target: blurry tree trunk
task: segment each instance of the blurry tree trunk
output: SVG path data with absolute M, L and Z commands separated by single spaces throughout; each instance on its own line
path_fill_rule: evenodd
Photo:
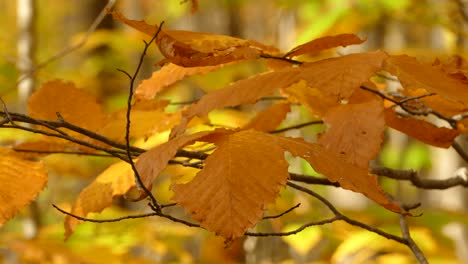
M 36 0 L 17 0 L 17 26 L 18 30 L 17 51 L 17 66 L 19 74 L 18 93 L 18 112 L 27 113 L 27 101 L 29 97 L 33 92 L 35 87 L 35 80 L 34 75 L 30 73 L 34 67 L 35 62 L 36 42 L 37 41 L 35 29 L 36 17 Z M 23 223 L 23 231 L 26 238 L 33 238 L 37 236 L 38 230 L 41 223 L 41 218 L 39 204 L 34 200 L 29 207 L 30 211 L 30 217 L 25 219 Z
M 35 63 L 35 55 L 36 37 L 35 30 L 36 8 L 36 0 L 17 0 L 17 26 L 18 30 L 17 51 L 17 66 L 19 73 L 18 95 L 19 105 L 19 111 L 24 112 L 26 111 L 26 102 L 28 98 L 34 90 L 35 80 L 33 75 L 29 74 L 33 68 Z

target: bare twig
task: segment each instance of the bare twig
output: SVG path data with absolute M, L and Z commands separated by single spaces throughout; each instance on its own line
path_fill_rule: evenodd
M 262 237 L 277 236 L 288 236 L 296 234 L 300 232 L 309 227 L 314 226 L 323 225 L 334 222 L 341 219 L 337 216 L 331 218 L 314 222 L 312 222 L 305 224 L 294 230 L 285 232 L 246 232 L 245 235 L 248 236 Z
M 398 180 L 405 180 L 410 181 L 415 186 L 422 189 L 447 189 L 452 187 L 459 186 L 468 187 L 468 181 L 461 176 L 457 176 L 441 180 L 429 179 L 422 179 L 418 177 L 418 173 L 412 170 L 400 170 L 392 169 L 384 167 L 377 167 L 371 169 L 371 173 L 379 175 Z
M 452 144 L 452 146 L 454 149 L 464 161 L 468 163 L 468 154 L 464 151 L 462 147 L 458 142 L 454 141 Z
M 271 131 L 270 133 L 276 134 L 277 133 L 281 133 L 289 130 L 298 129 L 308 126 L 313 125 L 319 124 L 323 124 L 323 122 L 322 120 L 318 120 L 316 121 L 312 121 L 299 124 L 296 125 L 283 128 Z
M 135 175 L 135 177 L 138 188 L 142 189 L 149 198 L 151 202 L 152 208 L 154 208 L 157 213 L 161 213 L 161 209 L 156 199 L 151 192 L 145 185 L 142 180 L 132 158 L 131 148 L 130 141 L 130 134 L 131 120 L 130 116 L 134 89 L 135 81 L 138 75 L 143 64 L 144 59 L 147 51 L 149 47 L 156 39 L 161 31 L 164 22 L 161 22 L 156 33 L 149 42 L 144 41 L 144 48 L 140 56 L 139 62 L 135 70 L 133 75 L 121 70 L 120 71 L 127 75 L 130 80 L 129 89 L 129 93 L 127 101 L 126 122 L 126 127 L 125 138 L 127 155 L 129 164 L 130 164 Z
M 333 213 L 337 219 L 335 220 L 342 220 L 352 225 L 360 227 L 369 231 L 377 234 L 388 239 L 390 239 L 403 244 L 407 245 L 408 242 L 403 238 L 397 236 L 386 232 L 358 221 L 349 218 L 338 211 L 328 200 L 316 193 L 311 190 L 296 184 L 289 182 L 288 181 L 287 185 L 295 189 L 308 194 L 314 197 L 328 207 Z
M 278 218 L 292 211 L 297 208 L 301 205 L 299 202 L 298 204 L 279 214 L 271 216 L 264 216 L 263 219 L 269 219 Z
M 261 54 L 260 57 L 268 59 L 273 59 L 280 60 L 288 62 L 292 64 L 299 65 L 303 64 L 303 62 L 301 61 L 296 60 L 284 57 L 280 57 L 266 54 Z
M 400 228 L 402 233 L 402 237 L 407 241 L 407 245 L 411 250 L 418 261 L 419 263 L 423 264 L 427 264 L 428 262 L 426 258 L 423 253 L 411 237 L 410 234 L 408 226 L 406 222 L 405 216 L 401 215 L 399 217 Z
M 115 218 L 109 219 L 93 219 L 79 216 L 66 211 L 60 208 L 54 204 L 51 204 L 54 208 L 62 213 L 82 221 L 98 223 L 118 222 L 123 220 L 132 219 L 142 218 L 154 216 L 159 215 L 155 212 L 135 215 L 129 215 L 122 217 Z
M 380 91 L 372 89 L 361 84 L 360 88 L 371 92 L 378 95 L 384 99 L 388 100 L 394 103 L 410 114 L 412 115 L 427 116 L 431 114 L 449 123 L 452 128 L 457 129 L 457 123 L 459 120 L 452 117 L 447 117 L 440 113 L 421 103 L 424 106 L 421 108 L 417 108 L 407 103 L 411 101 L 415 101 L 420 98 L 433 95 L 434 94 L 427 94 L 419 96 L 412 97 L 406 98 L 402 100 L 396 100 L 388 96 L 384 93 Z

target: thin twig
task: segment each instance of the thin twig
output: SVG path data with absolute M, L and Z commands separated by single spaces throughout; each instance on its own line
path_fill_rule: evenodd
M 336 220 L 342 220 L 352 225 L 360 227 L 369 231 L 377 234 L 388 239 L 394 240 L 395 241 L 407 245 L 408 242 L 403 238 L 397 236 L 386 232 L 374 227 L 370 226 L 358 221 L 349 218 L 338 211 L 328 200 L 311 190 L 296 184 L 289 182 L 288 181 L 287 185 L 293 188 L 308 194 L 314 197 L 320 201 L 329 208 L 338 219 Z
M 321 120 L 317 120 L 319 121 L 312 121 L 299 124 L 283 128 L 271 131 L 270 133 L 274 134 L 279 133 L 281 133 L 289 130 L 298 129 L 308 126 L 313 125 L 319 124 L 323 124 L 323 121 Z
M 298 204 L 279 214 L 270 216 L 265 216 L 263 217 L 264 221 L 265 219 L 269 219 L 278 218 L 292 211 L 297 208 L 302 204 L 300 203 L 298 203 Z
M 109 219 L 93 219 L 79 216 L 66 211 L 60 208 L 54 204 L 52 204 L 53 207 L 62 213 L 82 221 L 98 223 L 118 222 L 123 220 L 132 219 L 143 218 L 147 217 L 156 216 L 159 215 L 155 212 L 143 214 L 133 215 L 129 215 L 121 217 Z
M 145 185 L 142 180 L 136 167 L 132 157 L 130 141 L 130 137 L 131 117 L 130 119 L 131 110 L 135 81 L 138 75 L 143 64 L 144 59 L 147 51 L 149 47 L 156 39 L 161 31 L 164 22 L 161 22 L 156 33 L 149 42 L 145 42 L 144 48 L 140 56 L 139 62 L 135 70 L 133 75 L 121 70 L 121 72 L 125 73 L 130 79 L 129 89 L 129 93 L 127 101 L 126 122 L 125 138 L 127 155 L 129 164 L 130 164 L 135 175 L 136 182 L 138 187 L 142 189 L 149 198 L 153 207 L 157 213 L 161 213 L 161 209 L 156 199 L 151 192 Z
M 408 226 L 406 222 L 405 216 L 401 215 L 400 214 L 399 219 L 400 227 L 403 239 L 404 238 L 408 242 L 407 245 L 411 250 L 416 258 L 420 264 L 427 264 L 428 262 L 426 258 L 423 253 L 411 237 Z
M 462 147 L 458 142 L 454 141 L 452 144 L 452 146 L 454 149 L 464 161 L 468 163 L 468 154 L 464 151 Z
M 102 157 L 115 158 L 117 157 L 107 154 L 99 153 L 95 153 L 79 151 L 56 151 L 40 150 L 28 149 L 16 148 L 11 149 L 17 152 L 33 153 L 42 154 L 61 154 L 74 155 L 91 156 Z
M 266 54 L 261 54 L 260 57 L 268 59 L 272 59 L 284 61 L 288 62 L 292 64 L 299 65 L 303 64 L 303 62 L 301 61 L 296 60 L 284 57 L 280 57 Z
M 294 230 L 285 232 L 246 232 L 245 235 L 248 236 L 262 237 L 277 236 L 288 236 L 296 234 L 311 226 L 315 226 L 328 224 L 334 222 L 338 220 L 341 220 L 339 216 L 336 216 L 331 218 L 314 222 L 312 222 L 305 224 Z
M 372 89 L 361 84 L 360 88 L 371 92 L 378 95 L 384 99 L 388 100 L 394 103 L 410 114 L 413 115 L 424 116 L 433 115 L 449 123 L 452 128 L 456 129 L 458 120 L 454 118 L 445 116 L 438 112 L 423 104 L 424 105 L 423 109 L 409 109 L 414 107 L 407 104 L 409 100 L 410 101 L 415 101 L 419 98 L 434 95 L 432 94 L 428 94 L 420 96 L 411 97 L 400 101 L 392 98 L 388 96 L 384 93 L 380 91 Z

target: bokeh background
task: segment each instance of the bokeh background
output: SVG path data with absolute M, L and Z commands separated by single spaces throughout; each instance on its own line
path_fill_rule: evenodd
M 161 219 L 151 218 L 104 224 L 83 223 L 68 241 L 63 241 L 63 215 L 52 208 L 52 203 L 68 209 L 80 191 L 115 159 L 54 154 L 44 158 L 50 172 L 49 185 L 34 203 L 0 229 L 0 260 L 4 263 L 343 263 L 414 263 L 410 253 L 402 246 L 344 223 L 337 222 L 326 226 L 310 228 L 297 235 L 285 238 L 244 238 L 225 250 L 222 240 L 205 231 L 189 228 Z M 182 1 L 176 0 L 117 0 L 114 8 L 130 18 L 157 24 L 165 20 L 164 28 L 216 33 L 254 40 L 277 47 L 284 51 L 315 38 L 340 33 L 354 33 L 368 39 L 364 44 L 326 52 L 320 56 L 335 56 L 362 51 L 381 49 L 393 54 L 407 54 L 429 62 L 436 57 L 445 58 L 454 54 L 465 55 L 467 50 L 468 1 L 460 0 L 217 0 Z M 81 41 L 107 1 L 81 0 L 59 1 L 55 0 L 25 1 L 0 0 L 0 95 L 11 111 L 26 112 L 25 102 L 30 91 L 22 92 L 19 84 L 21 63 L 24 59 L 20 52 L 20 13 L 31 3 L 33 8 L 32 25 L 29 32 L 32 38 L 32 64 L 37 65 Z M 106 17 L 82 47 L 38 69 L 34 74 L 28 89 L 37 89 L 46 81 L 56 79 L 71 81 L 96 96 L 109 112 L 124 107 L 128 93 L 128 80 L 117 68 L 133 71 L 143 48 L 142 40 L 148 37 Z M 407 203 L 422 202 L 421 216 L 409 219 L 415 241 L 427 255 L 430 263 L 468 263 L 468 192 L 461 187 L 443 191 L 425 191 L 416 189 L 409 184 L 381 179 L 385 189 Z M 465 165 L 452 149 L 434 149 L 394 131 L 388 131 L 385 144 L 376 162 L 392 168 L 418 170 L 426 178 L 447 178 L 462 172 Z M 174 85 L 160 97 L 176 102 L 190 101 L 232 82 L 267 70 L 263 61 L 237 63 L 205 76 L 194 76 Z M 322 194 L 353 218 L 398 233 L 398 216 L 384 210 L 360 195 L 327 187 L 317 186 L 313 189 Z M 307 221 L 322 219 L 327 210 L 318 203 L 290 190 L 284 190 L 279 200 L 267 210 L 271 214 L 279 213 L 300 202 L 302 206 L 279 219 L 263 222 L 256 229 L 265 231 L 283 231 L 291 229 Z M 251 109 L 233 108 L 216 111 L 210 114 L 210 120 L 217 125 L 241 126 L 251 117 Z M 118 199 L 112 207 L 93 218 L 109 218 L 146 210 L 145 204 L 137 204 Z M 155 188 L 162 200 L 170 201 L 169 176 L 187 173 L 184 169 L 175 166 L 166 170 Z M 9 146 L 31 139 L 34 135 L 6 129 L 0 129 L 0 145 Z M 140 79 L 148 78 L 159 67 L 153 66 L 163 58 L 154 45 L 146 58 Z M 302 136 L 312 140 L 324 127 L 315 126 L 290 131 L 290 136 Z M 283 125 L 294 124 L 311 118 L 305 109 L 297 107 Z M 306 174 L 316 173 L 302 160 L 290 158 L 291 171 Z M 398 82 L 390 80 L 385 84 L 398 89 Z M 459 142 L 467 148 L 466 139 L 460 138 Z M 182 106 L 174 106 L 171 112 Z

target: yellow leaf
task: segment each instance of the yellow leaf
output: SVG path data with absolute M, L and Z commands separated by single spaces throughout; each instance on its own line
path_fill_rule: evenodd
M 105 119 L 105 115 L 102 110 L 101 105 L 97 103 L 96 99 L 85 91 L 75 87 L 73 83 L 68 83 L 58 80 L 54 80 L 46 83 L 31 96 L 28 102 L 28 108 L 30 116 L 36 118 L 50 120 L 58 120 L 57 112 L 67 121 L 77 126 L 94 131 L 101 127 Z
M 99 175 L 96 178 L 92 183 L 82 190 L 72 207 L 71 213 L 85 218 L 87 214 L 93 212 L 100 212 L 112 204 L 112 199 L 116 197 L 121 196 L 128 192 L 135 184 L 134 174 L 129 164 L 122 161 L 123 162 L 118 162 L 110 166 Z M 65 219 L 65 239 L 68 239 L 81 221 L 77 219 L 67 215 Z
M 0 148 L 0 226 L 12 218 L 21 209 L 32 201 L 45 186 L 47 183 L 47 172 L 44 167 L 42 162 L 36 162 L 25 160 L 10 150 L 2 148 Z
M 279 126 L 284 119 L 291 108 L 289 103 L 279 103 L 271 106 L 259 113 L 246 125 L 241 129 L 254 129 L 259 131 L 268 132 L 272 131 Z
M 298 46 L 294 48 L 285 55 L 287 57 L 293 57 L 308 53 L 314 54 L 320 51 L 340 46 L 344 47 L 350 45 L 363 43 L 367 39 L 361 39 L 357 36 L 353 34 L 341 34 L 333 36 L 327 36 L 313 40 L 304 44 Z

